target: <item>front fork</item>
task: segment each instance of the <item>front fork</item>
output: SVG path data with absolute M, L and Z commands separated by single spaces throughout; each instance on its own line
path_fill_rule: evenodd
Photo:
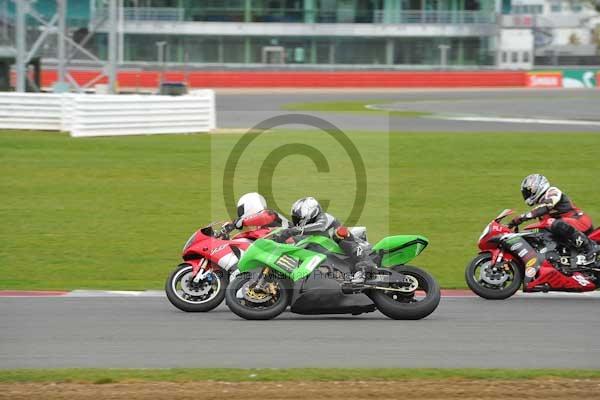
M 264 293 L 268 292 L 268 283 L 266 279 L 266 277 L 270 274 L 271 270 L 269 267 L 264 267 L 256 281 L 255 285 L 254 286 L 254 290 L 257 291 L 264 292 Z
M 192 267 L 192 271 L 193 281 L 194 283 L 198 283 L 204 279 L 210 274 L 211 270 L 206 270 L 206 266 L 208 265 L 208 261 L 206 258 L 202 258 L 197 264 L 193 264 Z

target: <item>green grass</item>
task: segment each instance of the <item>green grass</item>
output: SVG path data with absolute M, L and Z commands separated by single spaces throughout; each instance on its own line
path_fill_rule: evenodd
M 63 134 L 5 131 L 0 133 L 0 289 L 64 289 L 85 288 L 133 290 L 161 288 L 168 273 L 180 260 L 180 250 L 187 237 L 198 227 L 211 221 L 225 219 L 221 183 L 225 159 L 240 135 L 185 135 L 75 139 Z M 413 263 L 428 269 L 447 288 L 464 288 L 463 272 L 466 264 L 477 252 L 476 240 L 483 227 L 503 208 L 525 209 L 519 193 L 519 184 L 525 174 L 542 172 L 600 222 L 600 189 L 596 183 L 599 175 L 600 135 L 568 133 L 560 134 L 476 134 L 412 133 L 388 135 L 379 133 L 356 132 L 348 134 L 365 160 L 369 193 L 360 223 L 368 226 L 370 240 L 374 242 L 391 233 L 416 233 L 427 235 L 432 245 Z M 317 133 L 285 131 L 269 133 L 256 140 L 240 160 L 236 182 L 236 194 L 256 189 L 256 177 L 265 154 L 282 144 L 296 142 L 317 147 L 327 155 L 330 171 L 319 173 L 309 158 L 297 155 L 287 157 L 278 164 L 273 177 L 273 190 L 279 206 L 287 211 L 292 201 L 301 196 L 311 194 L 331 201 L 330 212 L 344 219 L 353 202 L 354 184 L 351 164 L 333 141 Z
M 0 376 L 0 382 L 76 382 L 101 384 L 125 381 L 224 381 L 229 382 L 252 381 L 339 381 L 364 380 L 444 379 L 453 378 L 470 379 L 525 379 L 548 378 L 583 379 L 600 379 L 600 370 L 578 370 L 534 369 L 523 370 L 515 369 L 354 369 L 333 369 L 57 369 L 3 370 Z
M 342 101 L 320 102 L 296 103 L 290 103 L 283 106 L 283 109 L 290 111 L 309 111 L 332 112 L 355 113 L 389 115 L 397 117 L 403 117 L 412 118 L 430 115 L 432 114 L 428 112 L 418 111 L 412 111 L 408 110 L 404 111 L 387 111 L 367 108 L 367 106 L 376 104 L 389 103 L 389 100 L 364 100 L 360 101 Z

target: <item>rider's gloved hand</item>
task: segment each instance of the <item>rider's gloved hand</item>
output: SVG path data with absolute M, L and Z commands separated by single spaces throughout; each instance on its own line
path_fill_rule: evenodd
M 301 230 L 297 227 L 294 227 L 290 228 L 282 229 L 271 236 L 271 240 L 282 243 L 287 241 L 290 237 L 301 234 Z
M 222 226 L 222 233 L 224 234 L 228 234 L 234 230 L 236 229 L 236 227 L 235 222 L 228 222 Z
M 523 214 L 512 219 L 510 223 L 509 221 L 508 227 L 511 229 L 520 225 L 525 221 Z

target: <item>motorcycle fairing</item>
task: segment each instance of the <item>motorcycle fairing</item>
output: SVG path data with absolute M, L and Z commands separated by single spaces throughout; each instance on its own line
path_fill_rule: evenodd
M 502 242 L 502 248 L 507 252 L 511 254 L 522 263 L 524 270 L 524 282 L 526 286 L 535 278 L 544 260 L 543 256 L 538 254 L 536 250 L 524 239 L 525 234 L 512 234 L 510 235 L 506 235 Z
M 599 244 L 600 244 L 600 228 L 598 228 L 589 235 L 589 238 Z
M 375 311 L 375 306 L 368 296 L 362 293 L 357 293 L 350 296 L 343 293 L 339 279 L 343 277 L 351 274 L 350 266 L 344 261 L 334 255 L 328 255 L 326 260 L 309 276 L 294 283 L 294 293 L 291 304 L 291 311 L 295 313 L 308 315 L 323 314 L 357 314 Z
M 294 245 L 279 243 L 265 239 L 257 239 L 248 249 L 237 265 L 240 272 L 247 272 L 251 270 L 268 266 L 290 278 L 294 281 L 299 280 L 311 274 L 313 270 L 319 266 L 327 257 L 323 254 L 318 253 L 298 247 Z
M 339 246 L 337 243 L 330 238 L 326 236 L 318 235 L 311 235 L 296 243 L 296 247 L 305 247 L 310 244 L 315 244 L 323 247 L 326 251 L 337 254 L 345 254 L 343 250 Z
M 382 256 L 381 261 L 381 266 L 388 268 L 397 265 L 403 265 L 415 258 L 426 248 L 429 243 L 428 239 L 426 237 L 418 235 L 397 235 L 393 236 L 390 236 L 383 239 L 373 246 L 373 251 L 378 253 Z
M 539 288 L 544 288 L 548 290 L 559 291 L 581 292 L 592 291 L 596 289 L 596 285 L 581 273 L 577 272 L 570 276 L 565 275 L 553 267 L 549 262 L 545 261 L 542 265 L 538 272 L 537 278 L 527 283 L 525 287 L 526 291 L 539 291 Z

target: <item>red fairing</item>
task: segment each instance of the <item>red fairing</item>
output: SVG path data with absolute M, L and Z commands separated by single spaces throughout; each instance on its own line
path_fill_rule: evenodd
M 266 226 L 271 224 L 277 220 L 278 216 L 274 211 L 268 210 L 264 210 L 260 212 L 251 216 L 247 217 L 242 220 L 242 226 L 254 226 L 261 227 Z
M 209 261 L 205 267 L 210 269 L 219 267 L 219 261 L 233 252 L 232 246 L 242 250 L 246 250 L 251 245 L 254 240 L 263 236 L 269 232 L 269 229 L 259 229 L 261 230 L 251 231 L 243 235 L 239 235 L 235 238 L 230 240 L 226 240 L 208 235 L 204 234 L 202 230 L 198 230 L 195 234 L 193 243 L 186 248 L 183 253 L 183 260 L 193 266 L 193 274 L 195 275 L 200 268 L 200 262 L 204 259 Z
M 543 219 L 536 223 L 528 225 L 523 229 L 528 230 L 532 230 L 536 229 L 541 230 L 546 229 L 550 229 L 550 228 L 552 224 L 555 220 L 554 218 L 543 218 Z
M 589 235 L 589 238 L 594 241 L 598 243 L 600 243 L 600 228 L 598 229 L 597 229 Z
M 503 234 L 513 233 L 509 228 L 496 221 L 492 221 L 486 229 L 488 229 L 486 234 L 481 237 L 478 244 L 479 248 L 484 251 L 498 250 L 498 243 L 491 242 L 493 241 L 491 240 Z
M 538 272 L 538 277 L 527 285 L 527 289 L 531 290 L 538 286 L 548 285 L 550 290 L 567 291 L 575 291 L 579 292 L 592 291 L 596 289 L 596 285 L 580 273 L 576 273 L 571 276 L 567 276 L 562 274 L 546 261 L 542 265 Z

